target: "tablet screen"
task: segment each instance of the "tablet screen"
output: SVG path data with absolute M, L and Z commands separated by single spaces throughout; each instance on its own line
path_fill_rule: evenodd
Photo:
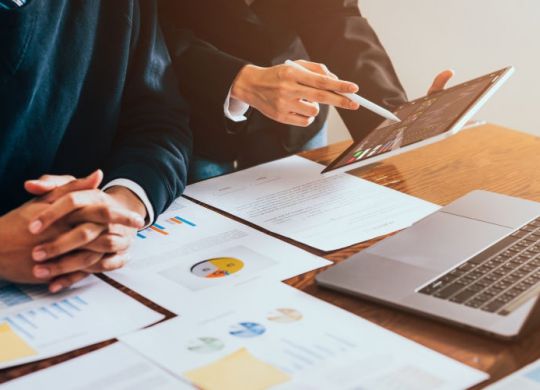
M 359 162 L 427 139 L 444 133 L 449 130 L 484 93 L 508 68 L 487 75 L 455 86 L 428 96 L 406 103 L 397 108 L 394 112 L 402 121 L 397 123 L 387 120 L 374 130 L 369 133 L 365 138 L 356 142 L 326 168 L 324 172 Z

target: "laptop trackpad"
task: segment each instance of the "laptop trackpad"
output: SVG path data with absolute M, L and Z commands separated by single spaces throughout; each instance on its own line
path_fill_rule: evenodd
M 441 212 L 437 212 L 398 234 L 366 250 L 366 253 L 371 253 L 397 261 L 415 266 L 440 272 L 446 270 L 476 254 L 513 231 L 504 227 Z

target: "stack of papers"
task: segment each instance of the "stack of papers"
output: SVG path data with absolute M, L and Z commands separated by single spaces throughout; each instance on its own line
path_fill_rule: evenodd
M 322 165 L 297 156 L 292 156 L 241 171 L 191 185 L 186 188 L 186 195 L 255 224 L 267 230 L 324 251 L 330 251 L 342 248 L 405 228 L 437 210 L 439 206 L 347 174 L 328 176 L 321 176 Z
M 59 294 L 50 294 L 44 286 L 25 286 L 0 282 L 0 369 L 42 359 L 60 354 L 92 344 L 107 340 L 152 324 L 162 319 L 164 316 L 155 312 L 94 276 L 90 276 L 74 288 Z
M 122 337 L 122 341 L 173 373 L 206 390 L 281 389 L 434 389 L 449 389 L 466 388 L 487 379 L 487 375 L 430 350 L 349 313 L 283 284 L 262 284 L 256 287 L 251 286 L 243 291 L 239 289 L 221 297 L 219 302 L 202 304 L 192 314 L 173 319 L 145 330 Z

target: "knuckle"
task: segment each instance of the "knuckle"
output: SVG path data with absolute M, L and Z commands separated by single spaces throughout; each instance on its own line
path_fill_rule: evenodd
M 111 209 L 107 207 L 103 206 L 98 209 L 98 213 L 100 217 L 104 220 L 108 221 L 112 219 L 113 215 L 113 213 Z
M 350 106 L 351 102 L 349 99 L 343 98 L 341 100 L 340 98 L 339 104 L 344 107 L 346 107 Z
M 306 117 L 303 117 L 299 119 L 299 126 L 306 127 L 308 126 L 310 122 L 310 118 Z
M 287 80 L 293 77 L 294 71 L 292 67 L 288 66 L 282 66 L 278 71 L 278 76 L 282 79 Z
M 75 193 L 70 193 L 66 195 L 66 201 L 69 207 L 77 207 L 78 203 L 78 198 Z
M 78 233 L 78 237 L 77 238 L 81 241 L 86 242 L 90 241 L 92 237 L 92 233 L 90 229 L 86 227 L 79 229 Z
M 326 96 L 326 94 L 325 93 L 321 91 L 318 91 L 314 93 L 314 97 L 317 102 L 321 102 L 325 100 Z
M 320 78 L 318 78 L 315 84 L 316 84 L 316 87 L 320 89 L 325 89 L 329 87 L 327 83 L 324 79 Z
M 105 235 L 107 236 L 103 237 L 103 245 L 106 251 L 113 251 L 117 245 L 117 241 L 115 237 L 111 235 Z
M 90 266 L 94 264 L 99 258 L 99 254 L 90 252 L 83 258 L 83 263 L 85 267 L 85 268 Z

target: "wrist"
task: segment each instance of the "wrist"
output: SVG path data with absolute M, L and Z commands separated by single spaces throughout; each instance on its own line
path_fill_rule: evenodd
M 105 190 L 106 193 L 114 198 L 118 202 L 129 210 L 141 215 L 145 221 L 148 216 L 146 208 L 142 200 L 133 192 L 126 187 L 118 186 L 113 186 Z
M 251 64 L 247 64 L 249 65 L 244 66 L 237 75 L 231 87 L 231 98 L 250 104 L 250 93 L 253 89 L 254 79 L 258 76 L 256 76 L 262 68 Z

